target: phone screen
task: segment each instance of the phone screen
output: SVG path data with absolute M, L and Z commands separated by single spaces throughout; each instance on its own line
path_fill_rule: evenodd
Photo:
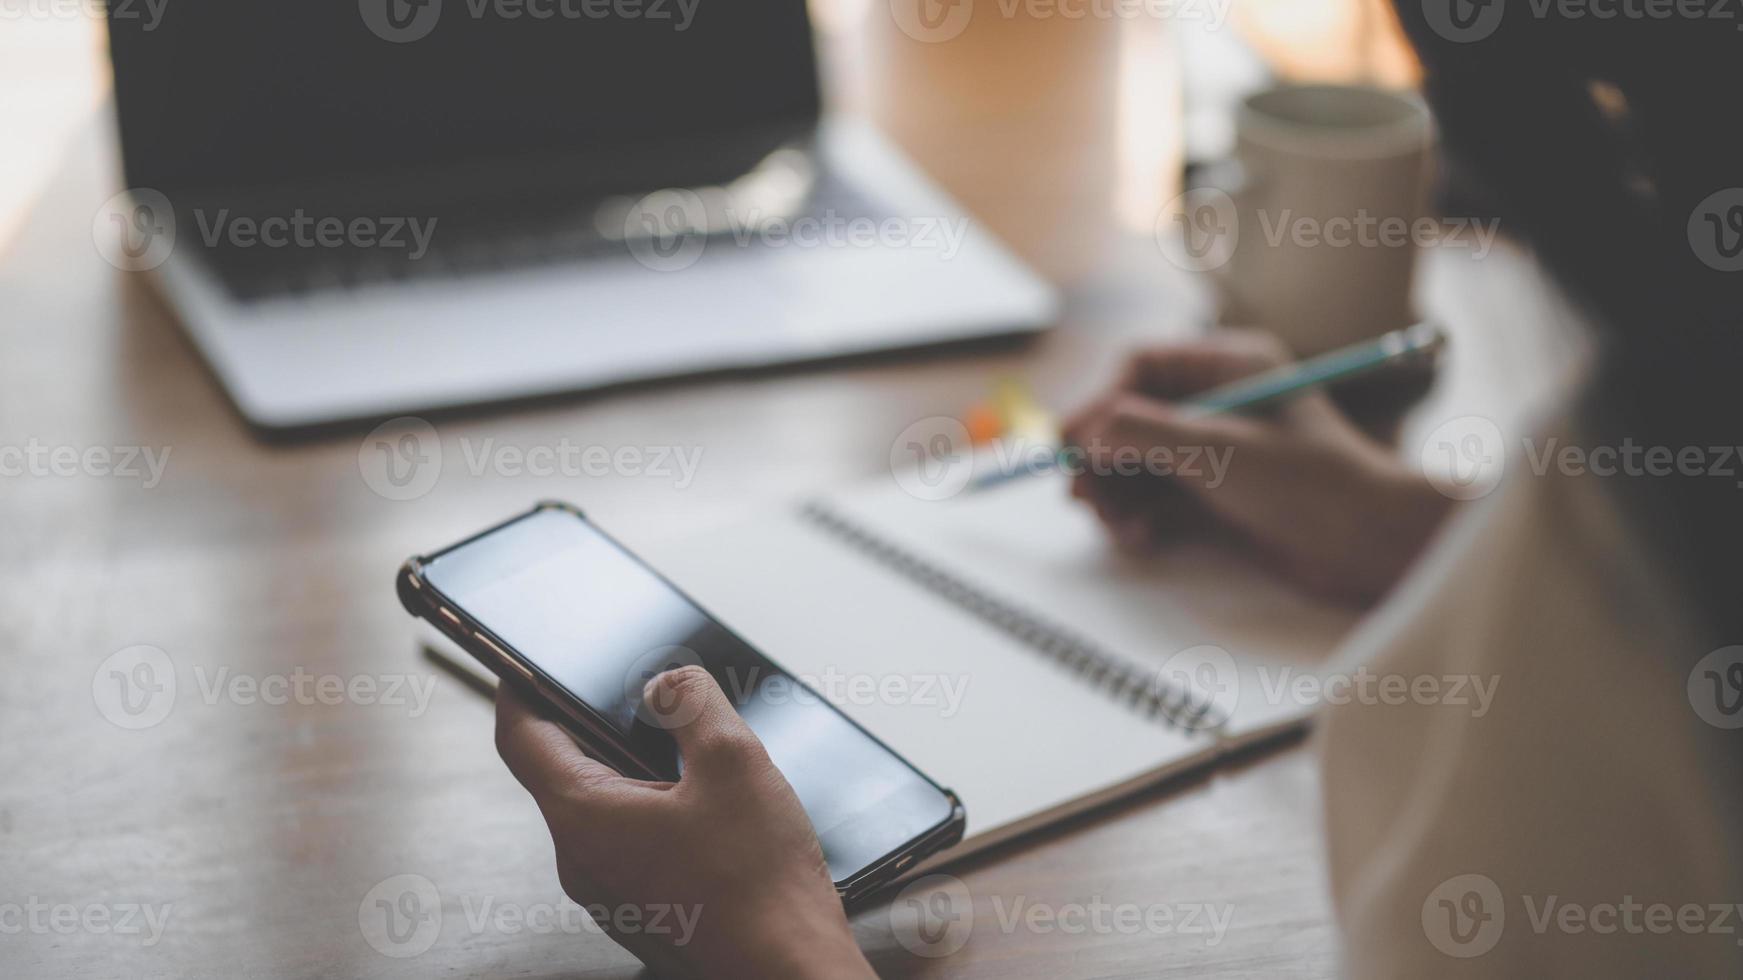
M 700 664 L 713 675 L 795 790 L 819 835 L 832 874 L 838 883 L 948 819 L 954 807 L 948 797 L 920 773 L 707 614 L 622 547 L 572 512 L 546 507 L 429 560 L 424 575 L 432 586 L 552 680 L 594 711 L 663 776 L 676 779 L 682 764 L 664 726 L 684 721 L 641 704 L 646 680 L 677 665 Z

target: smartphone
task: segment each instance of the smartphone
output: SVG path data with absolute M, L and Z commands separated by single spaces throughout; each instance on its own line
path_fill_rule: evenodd
M 541 503 L 532 510 L 438 552 L 406 561 L 398 577 L 398 594 L 409 613 L 430 622 L 502 678 L 544 700 L 589 754 L 633 778 L 675 781 L 681 774 L 682 761 L 664 725 L 673 719 L 641 703 L 646 680 L 674 667 L 698 663 L 712 674 L 795 790 L 812 822 L 837 889 L 845 902 L 866 896 L 927 856 L 961 840 L 967 818 L 962 802 L 727 628 L 569 504 Z

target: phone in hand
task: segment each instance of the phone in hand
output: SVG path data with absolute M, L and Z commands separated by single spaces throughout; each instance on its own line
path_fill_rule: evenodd
M 643 704 L 643 688 L 654 675 L 683 665 L 700 665 L 713 675 L 794 789 L 812 822 L 837 889 L 845 902 L 868 895 L 926 857 L 961 840 L 967 817 L 960 801 L 726 627 L 568 504 L 542 502 L 532 510 L 440 551 L 406 561 L 398 576 L 398 594 L 408 612 L 431 623 L 503 679 L 542 700 L 591 756 L 634 778 L 670 781 L 681 777 L 682 762 L 668 728 L 683 722 L 664 706 Z

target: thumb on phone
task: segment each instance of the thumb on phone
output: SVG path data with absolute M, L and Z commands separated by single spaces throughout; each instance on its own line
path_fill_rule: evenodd
M 753 767 L 770 765 L 765 748 L 740 716 L 712 675 L 700 666 L 690 665 L 659 674 L 648 682 L 643 690 L 644 704 L 656 707 L 661 724 L 675 739 L 684 764 L 683 781 L 740 776 Z

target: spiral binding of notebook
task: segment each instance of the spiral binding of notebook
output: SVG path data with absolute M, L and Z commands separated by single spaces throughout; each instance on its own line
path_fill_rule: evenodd
M 1171 727 L 1192 731 L 1214 731 L 1223 728 L 1229 719 L 1213 702 L 1161 677 L 1152 675 L 1082 635 L 1036 616 L 887 541 L 821 501 L 811 501 L 800 510 L 806 520 L 850 547 L 1001 629 L 1031 649 L 1059 663 L 1086 679 L 1090 684 L 1126 706 Z

